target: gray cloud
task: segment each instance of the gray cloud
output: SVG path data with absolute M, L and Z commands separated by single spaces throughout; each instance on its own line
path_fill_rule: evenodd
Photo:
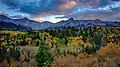
M 112 21 L 119 20 L 120 22 L 120 13 L 118 13 L 116 14 L 104 19 L 104 20 L 108 20 Z
M 120 1 L 120 0 L 110 0 L 113 1 Z
M 9 16 L 14 19 L 25 18 L 25 16 L 20 15 L 17 15 L 13 16 Z
M 36 1 L 22 5 L 20 8 L 20 11 L 32 14 L 35 14 L 44 12 L 48 12 L 52 10 L 56 10 L 57 6 L 60 6 L 58 5 L 62 3 L 61 0 L 41 0 L 39 1 L 36 2 Z
M 85 20 L 90 19 L 88 20 L 95 19 L 102 19 L 112 15 L 113 14 L 115 14 L 109 11 L 103 10 L 86 10 L 86 11 L 74 13 L 65 15 L 65 18 L 71 18 L 72 17 L 76 19 L 83 20 L 84 19 Z
M 0 0 L 0 2 L 6 5 L 11 9 L 15 9 L 19 7 L 20 5 L 19 0 Z
M 99 0 L 99 7 L 103 7 L 109 4 L 109 0 Z
M 52 14 L 58 15 L 65 14 L 65 18 L 70 18 L 72 17 L 78 19 L 103 19 L 103 20 L 109 17 L 109 18 L 113 18 L 114 17 L 115 20 L 115 17 L 118 19 L 119 19 L 118 16 L 117 14 L 120 10 L 120 2 L 118 4 L 118 2 L 119 0 L 32 0 L 26 1 L 28 0 L 24 1 L 26 0 L 0 0 L 0 3 L 7 5 L 8 8 L 10 8 L 6 10 L 13 10 L 13 11 L 17 10 L 17 12 L 24 13 L 30 14 L 29 15 L 34 17 L 38 15 L 42 16 L 43 13 L 43 16 L 50 15 L 54 15 Z M 11 16 L 15 18 L 19 17 L 23 17 L 18 15 L 16 16 Z M 76 3 L 77 5 L 73 7 L 70 6 Z M 78 11 L 75 9 L 80 8 L 81 8 L 79 12 L 79 9 Z M 72 4 L 68 2 L 73 1 Z M 84 10 L 84 8 L 89 8 L 86 10 Z M 113 14 L 117 15 L 117 16 L 112 16 L 115 15 Z M 59 8 L 60 6 L 61 8 L 61 9 Z M 98 8 L 102 7 L 101 8 L 101 9 Z M 117 3 L 115 3 L 116 1 Z M 69 3 L 66 3 L 67 2 Z M 77 12 L 74 12 L 75 11 Z
M 33 14 L 45 12 L 48 12 L 52 10 L 56 10 L 57 7 L 61 5 L 59 4 L 62 4 L 62 0 L 37 0 L 29 2 L 24 3 L 23 1 L 22 3 L 18 0 L 0 0 L 0 2 L 8 6 L 9 9 L 19 9 L 20 12 L 28 13 L 29 14 Z
M 0 11 L 0 15 L 3 15 L 8 16 L 8 14 L 1 12 Z

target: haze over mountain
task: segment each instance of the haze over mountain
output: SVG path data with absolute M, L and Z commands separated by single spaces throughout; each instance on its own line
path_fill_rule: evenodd
M 75 20 L 72 18 L 69 19 L 65 21 L 61 21 L 57 23 L 53 23 L 48 21 L 42 22 L 38 22 L 31 20 L 30 20 L 27 18 L 18 19 L 14 19 L 8 18 L 8 17 L 4 15 L 0 15 L 0 29 L 5 29 L 20 30 L 36 30 L 51 29 L 60 29 L 65 28 L 69 26 L 77 28 L 80 28 L 92 26 L 108 26 L 106 27 L 115 26 L 120 26 L 120 22 L 114 22 L 102 21 L 98 19 L 94 20 Z

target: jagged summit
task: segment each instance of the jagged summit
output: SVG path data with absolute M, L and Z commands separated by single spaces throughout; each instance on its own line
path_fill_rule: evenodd
M 22 19 L 24 20 L 30 20 L 26 17 L 24 18 Z
M 61 21 L 57 23 L 53 23 L 48 21 L 40 22 L 35 21 L 31 20 L 27 19 L 29 18 L 17 19 L 11 19 L 4 15 L 0 15 L 0 26 L 3 27 L 3 25 L 5 29 L 7 23 L 7 26 L 12 27 L 12 29 L 15 28 L 16 29 L 20 29 L 21 28 L 27 30 L 35 30 L 50 29 L 60 29 L 65 28 L 69 26 L 71 26 L 77 28 L 85 27 L 94 26 L 108 26 L 106 27 L 113 26 L 120 26 L 120 22 L 107 22 L 109 21 L 105 22 L 107 21 L 102 21 L 98 19 L 94 20 L 75 20 L 72 18 L 69 19 L 65 21 Z
M 4 15 L 0 15 L 0 20 L 3 19 L 10 19 L 10 18 Z
M 67 20 L 69 21 L 74 21 L 74 18 L 70 18 L 70 19 Z

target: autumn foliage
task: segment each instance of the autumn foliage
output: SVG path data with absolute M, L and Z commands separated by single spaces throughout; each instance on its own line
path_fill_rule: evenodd
M 89 54 L 83 53 L 82 53 L 77 56 L 72 56 L 68 55 L 64 56 L 58 56 L 54 57 L 54 60 L 51 66 L 52 67 L 119 67 L 120 65 L 120 45 L 118 44 L 119 45 L 115 45 L 111 43 L 110 42 L 107 46 L 103 47 L 95 54 L 87 55 Z
M 49 30 L 31 31 L 0 31 L 0 67 L 120 67 L 120 27 L 97 27 L 79 28 L 79 29 L 71 27 L 67 27 L 67 28 L 53 30 Z

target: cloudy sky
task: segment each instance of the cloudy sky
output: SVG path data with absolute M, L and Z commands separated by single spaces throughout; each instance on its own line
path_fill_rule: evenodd
M 0 0 L 0 14 L 3 14 L 8 16 L 12 18 L 22 18 L 26 17 L 33 20 L 41 22 L 44 21 L 50 21 L 54 23 L 62 20 L 66 20 L 70 18 L 72 18 L 82 20 L 89 20 L 98 19 L 111 21 L 120 20 L 120 0 Z

